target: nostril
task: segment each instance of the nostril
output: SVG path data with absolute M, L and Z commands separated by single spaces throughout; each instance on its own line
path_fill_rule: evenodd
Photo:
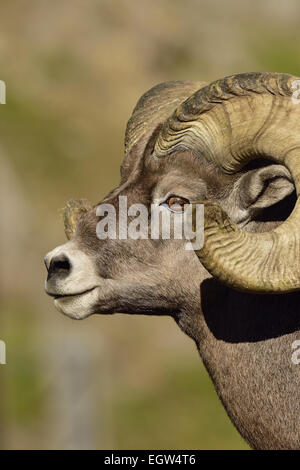
M 54 275 L 62 274 L 67 275 L 68 275 L 71 269 L 71 264 L 68 258 L 64 255 L 60 255 L 51 259 L 48 271 L 48 280 Z
M 59 260 L 55 262 L 55 268 L 56 270 L 60 270 L 69 271 L 70 269 L 70 264 L 68 260 L 67 259 L 65 260 Z

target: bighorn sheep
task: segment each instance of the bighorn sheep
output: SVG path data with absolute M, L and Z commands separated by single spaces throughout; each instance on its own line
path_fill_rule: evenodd
M 294 192 L 300 189 L 300 106 L 292 99 L 295 76 L 263 72 L 230 76 L 207 85 L 202 82 L 170 82 L 158 85 L 141 97 L 127 125 L 125 141 L 125 158 L 121 168 L 121 183 L 102 202 L 113 204 L 118 212 L 118 196 L 127 196 L 129 204 L 142 203 L 148 206 L 154 201 L 168 210 L 174 207 L 181 212 L 188 201 L 202 201 L 205 209 L 205 244 L 197 253 L 184 249 L 184 240 L 116 239 L 101 240 L 95 235 L 99 218 L 96 214 L 97 206 L 89 206 L 86 202 L 70 203 L 65 211 L 65 227 L 69 241 L 50 252 L 45 259 L 48 274 L 46 290 L 59 310 L 70 317 L 80 319 L 92 314 L 121 312 L 133 314 L 171 315 L 184 332 L 194 340 L 227 413 L 243 437 L 255 449 L 295 449 L 300 447 L 300 366 L 291 358 L 300 338 L 300 295 L 300 208 Z

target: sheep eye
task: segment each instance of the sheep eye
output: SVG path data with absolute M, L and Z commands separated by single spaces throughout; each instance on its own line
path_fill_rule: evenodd
M 164 206 L 165 204 L 170 211 L 178 213 L 179 212 L 183 212 L 185 208 L 185 206 L 189 204 L 191 202 L 185 198 L 180 197 L 176 196 L 170 196 L 163 204 Z

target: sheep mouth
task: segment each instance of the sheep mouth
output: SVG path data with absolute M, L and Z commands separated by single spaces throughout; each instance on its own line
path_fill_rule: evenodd
M 84 291 L 70 294 L 59 294 L 49 293 L 47 294 L 54 298 L 54 300 L 58 300 L 70 298 L 82 296 L 88 293 L 93 291 L 98 286 L 95 286 L 91 288 Z

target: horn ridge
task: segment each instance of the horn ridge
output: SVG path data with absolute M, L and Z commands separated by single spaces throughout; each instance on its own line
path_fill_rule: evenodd
M 284 165 L 289 169 L 296 187 L 297 194 L 300 195 L 300 107 L 292 100 L 293 82 L 298 78 L 288 74 L 264 73 L 234 75 L 218 80 L 197 91 L 183 102 L 165 122 L 157 138 L 152 156 L 158 158 L 168 156 L 182 148 L 189 149 L 213 163 L 224 172 L 233 173 L 239 170 L 252 159 L 267 158 Z M 287 220 L 270 232 L 258 233 L 249 233 L 232 224 L 226 213 L 209 201 L 204 201 L 205 209 L 205 240 L 204 247 L 196 252 L 205 268 L 215 277 L 233 288 L 254 292 L 283 293 L 300 290 L 300 262 L 294 258 L 300 251 L 300 199 Z
M 298 78 L 290 74 L 278 73 L 269 73 L 265 72 L 261 73 L 256 72 L 233 75 L 217 80 L 198 90 L 177 107 L 177 108 L 165 123 L 157 140 L 153 153 L 154 157 L 162 157 L 168 154 L 170 149 L 174 153 L 174 148 L 171 149 L 162 142 L 168 141 L 168 137 L 172 132 L 180 129 L 181 123 L 188 123 L 197 119 L 203 114 L 213 109 L 216 105 L 221 104 L 234 98 L 256 94 L 271 94 L 275 96 L 291 96 L 293 92 L 290 85 Z

